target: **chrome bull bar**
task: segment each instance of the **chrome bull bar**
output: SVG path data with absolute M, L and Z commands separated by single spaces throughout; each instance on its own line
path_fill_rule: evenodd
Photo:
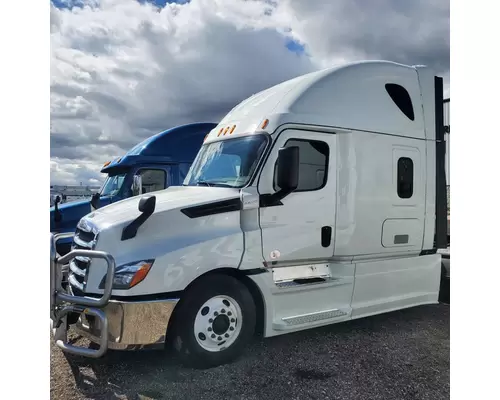
M 72 237 L 74 233 L 51 234 L 50 242 L 50 264 L 51 308 L 50 312 L 51 326 L 57 346 L 67 353 L 93 358 L 98 358 L 105 354 L 108 348 L 108 321 L 106 315 L 101 309 L 108 304 L 111 296 L 115 267 L 115 260 L 110 254 L 102 251 L 75 249 L 60 258 L 56 251 L 56 244 L 58 240 L 65 238 Z M 102 297 L 97 299 L 81 296 L 76 296 L 68 292 L 62 285 L 64 278 L 63 266 L 76 256 L 82 256 L 90 258 L 100 258 L 105 260 L 107 264 L 107 275 Z M 91 349 L 69 344 L 67 339 L 68 323 L 68 314 L 84 314 L 93 316 L 100 321 L 101 331 L 98 349 Z

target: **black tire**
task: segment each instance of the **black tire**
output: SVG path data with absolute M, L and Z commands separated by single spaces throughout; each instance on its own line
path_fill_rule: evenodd
M 232 362 L 242 354 L 245 347 L 254 334 L 256 319 L 256 308 L 252 297 L 245 285 L 235 278 L 227 275 L 219 274 L 206 276 L 192 286 L 184 295 L 177 307 L 172 327 L 172 347 L 179 356 L 183 365 L 190 367 L 204 369 Z M 212 352 L 204 349 L 197 341 L 194 330 L 195 317 L 205 302 L 217 295 L 227 295 L 236 301 L 241 309 L 242 317 L 241 330 L 235 341 L 229 347 L 217 352 Z

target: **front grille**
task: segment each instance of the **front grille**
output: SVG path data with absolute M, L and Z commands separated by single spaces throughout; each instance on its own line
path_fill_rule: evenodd
M 92 242 L 95 238 L 95 236 L 93 232 L 87 232 L 79 228 L 76 229 L 76 234 L 78 235 L 80 239 L 86 242 Z
M 69 268 L 69 273 L 68 280 L 74 291 L 83 292 L 86 286 L 91 260 L 89 257 L 77 256 L 70 261 Z M 86 224 L 80 223 L 75 232 L 72 246 L 72 250 L 76 249 L 93 250 L 95 247 L 97 240 L 97 232 Z

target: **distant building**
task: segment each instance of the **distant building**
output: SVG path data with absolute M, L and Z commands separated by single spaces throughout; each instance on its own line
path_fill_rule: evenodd
M 100 186 L 94 186 L 72 185 L 50 185 L 50 206 L 53 206 L 55 203 L 55 199 L 59 196 L 61 200 L 60 203 L 64 203 L 74 201 L 91 197 L 92 195 L 100 190 Z

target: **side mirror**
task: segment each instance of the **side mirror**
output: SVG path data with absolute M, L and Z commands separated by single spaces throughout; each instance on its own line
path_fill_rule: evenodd
M 61 201 L 61 200 L 60 196 L 57 195 L 54 201 L 54 222 L 58 223 L 62 220 L 62 216 L 61 212 L 58 207 L 58 206 Z
M 277 184 L 280 188 L 277 192 L 270 194 L 265 194 L 260 196 L 260 207 L 265 207 L 281 205 L 281 200 L 287 196 L 298 187 L 299 175 L 299 149 L 296 145 L 290 147 L 279 149 L 277 164 Z
M 97 192 L 92 195 L 90 203 L 92 208 L 94 209 L 98 209 L 100 205 L 100 193 Z
M 298 187 L 299 173 L 299 148 L 295 145 L 290 147 L 279 149 L 278 159 L 277 178 L 277 184 L 284 195 L 282 198 L 292 192 Z
M 142 176 L 140 175 L 135 175 L 133 176 L 132 191 L 132 195 L 135 196 L 141 194 L 142 194 Z
M 141 213 L 149 214 L 150 215 L 154 212 L 156 203 L 156 196 L 152 195 L 147 196 L 142 197 L 139 202 L 138 209 Z

